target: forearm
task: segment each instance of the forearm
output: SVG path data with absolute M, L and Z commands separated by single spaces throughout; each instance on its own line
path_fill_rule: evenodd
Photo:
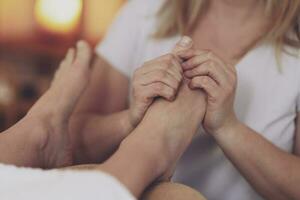
M 299 189 L 300 179 L 300 159 L 293 155 L 287 153 L 281 150 L 254 131 L 242 124 L 237 124 L 236 126 L 222 132 L 214 135 L 217 142 L 227 156 L 257 191 L 259 193 L 265 198 L 274 200 L 279 199 L 299 199 L 300 193 Z
M 118 147 L 121 142 L 133 129 L 130 123 L 129 118 L 128 111 L 126 110 L 124 111 L 108 115 L 88 114 L 76 114 L 72 117 L 70 125 L 71 132 L 70 130 L 71 137 L 75 151 L 75 161 L 77 164 L 90 163 L 98 163 L 103 161 L 113 153 Z

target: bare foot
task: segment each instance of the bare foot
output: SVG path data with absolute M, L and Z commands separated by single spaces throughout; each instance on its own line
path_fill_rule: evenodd
M 42 162 L 45 168 L 61 167 L 71 165 L 73 161 L 72 152 L 72 147 L 68 133 L 68 125 L 69 119 L 81 95 L 88 84 L 91 70 L 90 69 L 91 50 L 87 43 L 80 41 L 82 42 L 78 42 L 76 52 L 73 48 L 69 50 L 65 59 L 61 63 L 59 68 L 56 73 L 50 88 L 38 101 L 31 109 L 25 119 L 27 122 L 31 122 L 35 126 L 42 126 L 36 134 L 36 138 L 37 142 L 40 146 L 43 158 Z
M 205 94 L 201 91 L 191 91 L 185 82 L 179 92 L 175 101 L 171 102 L 161 99 L 156 100 L 148 110 L 142 121 L 138 126 L 128 137 L 124 139 L 116 153 L 107 161 L 103 164 L 101 169 L 115 176 L 138 198 L 143 190 L 151 183 L 156 180 L 160 181 L 171 176 L 170 170 L 172 170 L 183 153 L 192 140 L 198 128 L 204 117 L 206 106 Z M 126 168 L 126 173 L 122 170 Z
M 206 103 L 205 96 L 204 92 L 200 91 L 193 91 L 189 89 L 186 83 L 184 83 L 178 94 L 177 99 L 171 103 L 161 100 L 154 103 L 148 112 L 149 121 L 155 120 L 162 125 L 159 126 L 164 126 L 167 131 L 162 132 L 156 137 L 161 137 L 163 144 L 163 150 L 160 155 L 165 161 L 165 170 L 161 179 L 165 180 L 171 177 L 175 168 L 177 162 L 184 152 L 192 140 L 200 125 L 204 116 L 206 108 Z M 154 132 L 151 134 L 155 134 Z

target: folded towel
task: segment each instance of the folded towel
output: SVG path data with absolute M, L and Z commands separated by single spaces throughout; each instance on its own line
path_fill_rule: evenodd
M 81 171 L 65 170 L 67 171 L 51 170 L 47 171 L 27 168 L 19 168 L 12 166 L 4 165 L 0 164 L 0 199 L 3 200 L 80 200 L 133 200 L 135 199 L 125 187 L 117 180 L 113 177 L 103 172 Z

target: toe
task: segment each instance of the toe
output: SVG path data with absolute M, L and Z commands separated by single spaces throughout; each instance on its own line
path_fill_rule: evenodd
M 74 48 L 70 48 L 68 51 L 66 56 L 64 60 L 66 66 L 67 65 L 71 65 L 72 64 L 74 60 L 75 52 Z
M 89 66 L 89 64 L 91 57 L 91 51 L 90 47 L 87 42 L 83 41 L 79 41 L 77 44 L 77 49 L 76 62 L 78 62 L 84 65 L 85 66 Z

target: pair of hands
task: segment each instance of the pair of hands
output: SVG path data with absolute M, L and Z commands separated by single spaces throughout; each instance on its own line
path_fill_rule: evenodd
M 145 63 L 144 65 L 135 71 L 132 82 L 132 99 L 130 107 L 130 117 L 131 123 L 135 128 L 143 118 L 147 110 L 158 96 L 170 101 L 174 101 L 184 79 L 188 84 L 189 88 L 193 90 L 203 90 L 207 95 L 207 102 L 206 113 L 203 120 L 203 126 L 206 131 L 211 134 L 217 134 L 235 125 L 238 121 L 235 115 L 233 107 L 236 87 L 237 83 L 237 77 L 235 67 L 225 64 L 225 62 L 213 53 L 209 51 L 194 50 L 192 40 L 185 36 L 176 46 L 172 53 L 160 57 Z

